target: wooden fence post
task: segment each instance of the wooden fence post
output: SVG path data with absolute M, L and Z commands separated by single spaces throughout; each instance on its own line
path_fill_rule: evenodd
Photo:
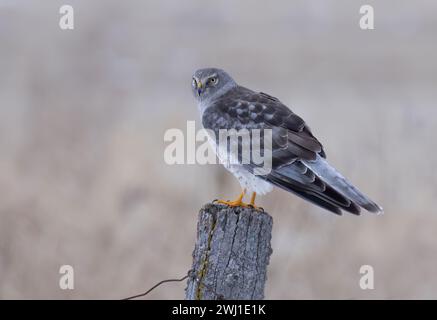
M 192 271 L 187 283 L 186 300 L 217 300 L 221 299 L 230 300 L 240 299 L 249 300 L 259 300 L 264 298 L 264 290 L 266 279 L 267 266 L 272 252 L 271 245 L 272 217 L 267 213 L 251 208 L 233 207 L 217 204 L 207 204 L 200 210 L 197 228 L 197 239 L 193 253 Z

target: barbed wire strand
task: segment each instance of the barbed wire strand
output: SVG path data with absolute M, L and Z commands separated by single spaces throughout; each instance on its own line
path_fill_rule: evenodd
M 145 296 L 155 289 L 156 288 L 165 283 L 172 282 L 179 282 L 183 281 L 189 277 L 190 275 L 190 273 L 179 279 L 169 279 L 163 280 L 159 282 L 152 287 L 150 289 L 143 293 L 139 294 L 126 298 L 122 299 L 123 300 L 130 300 L 141 297 Z
M 186 280 L 187 278 L 191 278 L 192 279 L 199 285 L 200 281 L 195 275 L 194 270 L 192 269 L 188 271 L 188 272 L 185 276 L 179 279 L 169 279 L 163 280 L 159 282 L 145 292 L 140 294 L 135 295 L 121 300 L 130 300 L 141 297 L 145 296 L 155 289 L 161 285 L 165 283 L 172 282 L 180 282 Z M 206 288 L 205 289 L 211 292 L 220 300 L 224 299 L 224 298 L 221 294 L 217 294 L 214 289 L 213 289 L 209 286 L 203 283 L 202 285 Z

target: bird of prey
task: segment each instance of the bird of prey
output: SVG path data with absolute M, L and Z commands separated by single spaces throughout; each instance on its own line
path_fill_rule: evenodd
M 383 209 L 355 187 L 333 167 L 327 162 L 325 152 L 322 145 L 313 134 L 303 119 L 294 113 L 278 99 L 262 92 L 256 92 L 239 85 L 224 70 L 213 68 L 197 69 L 192 78 L 192 92 L 197 101 L 203 127 L 216 134 L 210 141 L 216 150 L 218 131 L 222 129 L 258 129 L 262 130 L 270 129 L 272 133 L 271 155 L 272 159 L 271 170 L 265 175 L 255 175 L 254 170 L 258 165 L 250 161 L 230 164 L 224 159 L 223 152 L 216 152 L 220 161 L 239 181 L 243 191 L 236 200 L 232 201 L 219 200 L 218 202 L 230 206 L 255 206 L 255 198 L 257 194 L 265 194 L 269 192 L 276 186 L 292 193 L 312 203 L 339 215 L 344 211 L 358 215 L 362 207 L 372 213 L 382 213 Z M 242 202 L 246 192 L 253 192 L 249 204 Z M 225 153 L 230 151 L 226 148 Z

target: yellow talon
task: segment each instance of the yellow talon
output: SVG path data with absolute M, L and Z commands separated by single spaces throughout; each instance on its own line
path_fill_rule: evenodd
M 242 201 L 246 193 L 246 189 L 244 189 L 237 199 L 232 201 L 218 200 L 213 201 L 215 202 L 232 207 L 248 207 L 253 208 L 257 210 L 264 211 L 264 209 L 255 205 L 256 193 L 257 192 L 252 193 L 251 199 L 249 204 Z
M 236 200 L 232 201 L 218 200 L 216 201 L 217 203 L 226 205 L 232 207 L 248 207 L 252 205 L 245 203 L 242 201 L 246 192 L 246 190 L 243 190 L 242 192 Z
M 220 204 L 223 204 L 232 207 L 250 207 L 250 204 L 245 203 L 242 201 L 236 200 L 232 201 L 219 200 L 215 201 Z

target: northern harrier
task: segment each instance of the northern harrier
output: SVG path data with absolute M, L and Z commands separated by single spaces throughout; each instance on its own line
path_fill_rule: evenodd
M 223 70 L 211 68 L 197 70 L 194 74 L 192 80 L 192 91 L 197 101 L 203 126 L 216 134 L 215 139 L 211 139 L 215 149 L 217 143 L 218 131 L 222 129 L 233 129 L 237 130 L 246 129 L 270 129 L 272 133 L 272 143 L 271 147 L 272 163 L 271 171 L 264 175 L 254 175 L 257 164 L 252 162 L 227 164 L 222 155 L 218 154 L 220 160 L 226 167 L 239 181 L 243 191 L 235 201 L 218 201 L 229 206 L 254 206 L 256 194 L 265 194 L 270 191 L 276 186 L 293 193 L 319 206 L 337 214 L 341 214 L 342 210 L 359 215 L 361 207 L 371 212 L 382 213 L 382 208 L 357 189 L 333 167 L 327 162 L 325 152 L 322 145 L 313 135 L 311 131 L 302 118 L 295 114 L 276 98 L 261 92 L 255 92 L 239 85 Z M 252 192 L 250 204 L 243 203 L 243 198 L 246 192 Z

